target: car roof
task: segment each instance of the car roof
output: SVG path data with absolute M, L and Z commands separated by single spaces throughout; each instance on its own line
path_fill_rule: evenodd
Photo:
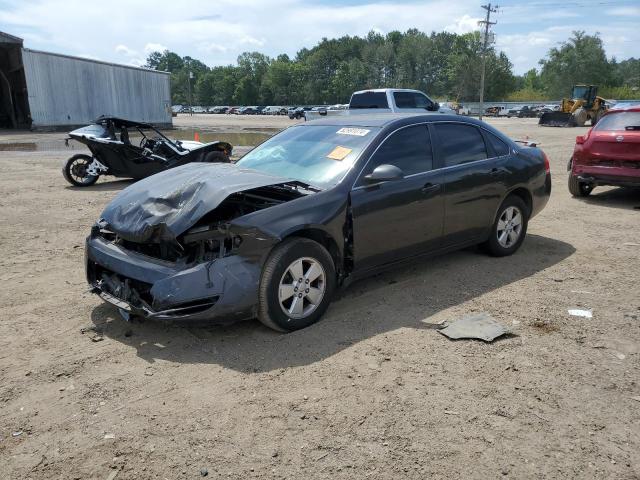
M 417 113 L 413 114 L 403 113 L 392 113 L 352 114 L 329 116 L 325 118 L 309 121 L 302 125 L 350 126 L 359 127 L 376 127 L 380 128 L 417 122 L 448 121 L 453 121 L 476 124 L 477 125 L 486 125 L 484 122 L 468 117 L 463 116 L 437 113 Z
M 635 103 L 631 104 L 620 104 L 616 109 L 616 106 L 615 106 L 611 108 L 606 111 L 606 114 L 609 114 L 625 112 L 640 112 L 640 103 Z
M 361 90 L 353 92 L 353 94 L 359 94 L 371 92 L 377 92 L 377 93 L 390 91 L 397 92 L 413 92 L 424 93 L 420 91 L 413 89 L 391 88 L 379 88 L 375 89 L 369 89 Z

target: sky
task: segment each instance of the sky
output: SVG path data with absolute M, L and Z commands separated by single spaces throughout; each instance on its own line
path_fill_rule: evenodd
M 235 64 L 237 56 L 244 51 L 258 51 L 272 57 L 284 52 L 293 58 L 298 50 L 311 47 L 324 37 L 333 38 L 345 35 L 365 35 L 372 30 L 384 34 L 391 31 L 415 28 L 426 32 L 441 31 L 464 33 L 478 29 L 477 22 L 485 13 L 482 0 L 381 1 L 367 0 L 216 0 L 210 1 L 122 0 L 96 1 L 78 0 L 0 0 L 0 30 L 25 39 L 25 47 L 125 64 L 142 65 L 151 51 L 166 49 L 201 60 L 209 66 Z M 640 0 L 533 0 L 529 1 L 505 0 L 492 17 L 497 49 L 506 52 L 514 66 L 514 72 L 519 75 L 538 65 L 549 49 L 566 40 L 573 30 L 584 30 L 590 34 L 600 32 L 608 57 L 620 60 L 634 56 L 640 57 Z

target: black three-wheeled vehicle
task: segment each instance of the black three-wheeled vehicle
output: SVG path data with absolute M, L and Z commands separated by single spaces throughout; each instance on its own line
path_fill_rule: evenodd
M 63 175 L 68 182 L 76 186 L 88 186 L 94 184 L 101 175 L 110 175 L 127 178 L 140 179 L 171 168 L 193 162 L 229 162 L 233 147 L 227 142 L 204 143 L 193 141 L 172 141 L 152 125 L 111 117 L 100 117 L 94 124 L 69 132 L 69 138 L 87 145 L 92 155 L 78 154 L 68 159 L 63 169 Z

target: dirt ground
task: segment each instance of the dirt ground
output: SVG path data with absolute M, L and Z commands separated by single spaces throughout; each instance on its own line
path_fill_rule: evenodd
M 543 129 L 532 120 L 501 119 L 490 122 L 516 139 L 528 134 L 539 141 L 552 160 L 553 192 L 547 208 L 530 223 L 529 235 L 519 253 L 495 260 L 472 249 L 421 262 L 356 283 L 341 294 L 318 325 L 287 335 L 276 333 L 252 321 L 225 327 L 196 328 L 152 323 L 125 323 L 114 309 L 88 293 L 83 274 L 83 241 L 103 207 L 130 182 L 108 180 L 86 189 L 70 188 L 59 171 L 68 152 L 60 150 L 28 152 L 0 151 L 0 309 L 0 478 L 18 479 L 155 479 L 208 478 L 350 479 L 551 478 L 638 479 L 640 471 L 640 191 L 601 188 L 585 201 L 569 197 L 565 167 L 576 135 L 586 129 Z M 476 312 L 487 312 L 514 332 L 490 344 L 474 341 L 450 341 L 436 331 L 436 323 Z M 176 119 L 177 126 L 233 129 L 288 126 L 293 122 L 285 118 L 206 116 Z M 571 317 L 566 311 L 573 306 L 593 310 L 593 318 Z M 33 141 L 28 134 L 3 133 L 0 142 Z M 37 141 L 60 140 L 65 134 L 38 134 Z

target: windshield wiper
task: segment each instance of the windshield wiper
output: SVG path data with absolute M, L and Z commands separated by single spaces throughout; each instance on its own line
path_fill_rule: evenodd
M 625 126 L 625 130 L 632 131 L 636 130 L 640 130 L 640 125 L 627 125 L 629 126 Z
M 300 181 L 296 180 L 293 180 L 288 182 L 284 185 L 290 185 L 298 187 L 302 187 L 304 189 L 309 191 L 316 192 L 316 193 L 321 191 L 323 190 L 319 187 Z

